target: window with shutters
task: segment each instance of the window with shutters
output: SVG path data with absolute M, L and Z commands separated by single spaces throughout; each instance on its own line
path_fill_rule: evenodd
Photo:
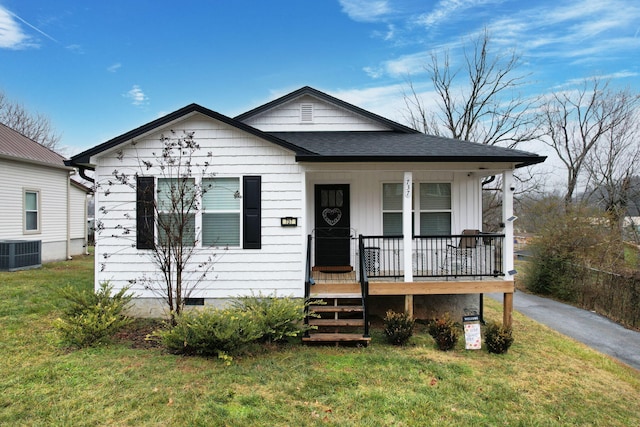
M 241 219 L 240 189 L 239 178 L 209 178 L 203 180 L 202 184 L 204 192 L 202 199 L 202 242 L 203 246 L 240 246 L 240 217 Z
M 137 232 L 136 248 L 141 249 L 153 249 L 157 229 L 157 244 L 167 243 L 181 232 L 184 245 L 194 246 L 198 238 L 203 246 L 216 246 L 239 247 L 246 249 L 261 249 L 261 176 L 243 176 L 242 194 L 240 188 L 240 177 L 203 178 L 200 186 L 196 186 L 196 181 L 192 178 L 177 179 L 157 178 L 157 191 L 154 177 L 137 177 L 137 197 L 136 210 Z

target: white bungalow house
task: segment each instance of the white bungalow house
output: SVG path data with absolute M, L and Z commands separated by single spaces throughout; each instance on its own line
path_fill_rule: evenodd
M 314 89 L 307 86 L 231 119 L 194 103 L 72 157 L 70 164 L 93 171 L 96 183 L 112 182 L 115 173 L 136 174 L 138 190 L 141 185 L 162 186 L 155 168 L 139 168 L 160 146 L 160 136 L 175 132 L 193 132 L 214 177 L 232 190 L 224 201 L 220 195 L 202 201 L 203 210 L 194 216 L 195 228 L 201 232 L 196 263 L 213 253 L 219 254 L 212 275 L 197 289 L 197 304 L 211 305 L 232 297 L 258 293 L 322 298 L 331 303 L 317 311 L 331 311 L 330 318 L 314 320 L 319 326 L 365 326 L 360 338 L 368 336 L 368 313 L 395 304 L 416 316 L 452 299 L 446 295 L 472 295 L 453 308 L 478 312 L 478 293 L 504 292 L 504 322 L 510 325 L 513 293 L 513 169 L 543 162 L 545 157 L 526 152 L 426 135 Z M 96 286 L 107 279 L 117 289 L 134 282 L 141 275 L 158 274 L 147 250 L 140 248 L 143 212 L 136 213 L 136 186 L 114 185 L 96 193 L 96 220 L 102 222 L 96 235 Z M 495 233 L 482 232 L 482 181 L 494 175 L 502 176 L 504 228 Z M 152 293 L 134 284 L 138 308 L 148 315 L 160 314 Z M 349 336 L 315 334 L 307 340 L 347 340 Z M 193 180 L 206 179 L 194 167 Z M 122 227 L 124 213 L 128 222 Z M 124 240 L 123 229 L 130 234 Z
M 72 179 L 76 169 L 65 165 L 63 157 L 3 124 L 0 124 L 0 238 L 0 270 L 11 270 L 38 266 L 43 262 L 68 259 L 75 255 L 86 253 L 87 239 L 87 217 L 86 212 L 88 188 Z

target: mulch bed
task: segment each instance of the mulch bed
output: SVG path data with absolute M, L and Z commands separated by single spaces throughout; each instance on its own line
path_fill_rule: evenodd
M 163 328 L 164 324 L 162 321 L 153 319 L 135 319 L 132 323 L 115 334 L 114 341 L 127 345 L 131 348 L 144 349 L 157 348 L 162 347 L 158 341 L 147 338 L 154 331 Z

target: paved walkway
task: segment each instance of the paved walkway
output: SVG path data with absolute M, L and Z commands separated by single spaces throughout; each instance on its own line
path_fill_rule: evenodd
M 553 300 L 532 295 L 522 292 L 515 292 L 514 297 L 514 310 L 519 312 L 561 333 L 585 344 L 600 352 L 609 355 L 634 368 L 640 370 L 640 332 L 629 330 L 602 316 L 592 312 L 557 302 Z M 486 294 L 492 298 L 502 302 L 503 294 Z

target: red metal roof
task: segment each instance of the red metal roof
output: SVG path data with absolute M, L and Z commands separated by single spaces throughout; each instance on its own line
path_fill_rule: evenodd
M 0 156 L 29 162 L 49 165 L 57 167 L 66 168 L 64 164 L 64 157 L 1 123 L 0 124 Z

